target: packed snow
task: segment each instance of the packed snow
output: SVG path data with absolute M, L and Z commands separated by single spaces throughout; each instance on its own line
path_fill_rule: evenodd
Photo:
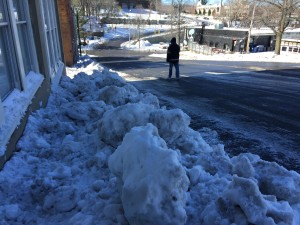
M 300 174 L 290 171 L 273 162 L 262 161 L 256 154 L 242 154 L 231 158 L 225 152 L 226 147 L 220 144 L 209 145 L 198 132 L 190 128 L 190 117 L 180 109 L 167 109 L 159 104 L 158 98 L 150 93 L 141 93 L 133 86 L 121 78 L 118 73 L 92 61 L 88 56 L 84 56 L 74 67 L 67 69 L 67 76 L 62 77 L 61 83 L 53 88 L 47 107 L 37 111 L 30 116 L 23 136 L 17 144 L 18 150 L 0 173 L 0 224 L 63 224 L 98 225 L 123 224 L 139 225 L 143 224 L 164 225 L 204 224 L 211 225 L 249 224 L 264 225 L 279 224 L 300 225 Z

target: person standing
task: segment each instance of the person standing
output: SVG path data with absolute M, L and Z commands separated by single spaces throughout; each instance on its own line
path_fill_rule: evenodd
M 176 72 L 176 78 L 179 79 L 179 56 L 180 48 L 178 44 L 176 43 L 176 39 L 174 36 L 171 40 L 170 44 L 167 50 L 167 60 L 165 61 L 169 62 L 169 76 L 167 77 L 171 78 L 172 76 L 172 71 L 174 65 Z

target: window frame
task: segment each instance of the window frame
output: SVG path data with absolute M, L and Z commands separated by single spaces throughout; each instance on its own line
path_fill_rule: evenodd
M 57 18 L 54 1 L 45 0 L 41 0 L 43 3 L 43 7 L 42 7 L 44 18 L 45 25 L 46 41 L 48 45 L 49 58 L 51 75 L 52 75 L 58 72 L 60 65 L 61 60 L 62 62 L 61 51 L 59 44 L 58 46 L 59 40 L 58 33 L 59 31 Z
M 7 62 L 7 68 L 8 76 L 10 77 L 11 89 L 5 96 L 2 96 L 3 100 L 16 88 L 22 90 L 23 86 L 20 74 L 18 58 L 16 50 L 18 50 L 17 49 L 14 36 L 13 23 L 11 19 L 11 15 L 13 14 L 11 10 L 12 8 L 10 3 L 12 3 L 11 0 L 5 0 L 2 2 L 3 6 L 3 10 L 4 22 L 1 22 L 0 25 L 1 29 L 5 29 L 7 30 L 3 34 L 4 39 L 2 40 L 5 47 L 5 55 Z M 13 41 L 8 41 L 11 40 Z
M 46 0 L 37 0 L 36 4 L 38 9 L 37 12 L 37 17 L 41 18 L 38 22 L 40 33 L 41 39 L 41 43 L 45 47 L 41 49 L 44 57 L 44 65 L 48 65 L 45 69 L 46 75 L 50 77 L 51 81 L 54 85 L 58 83 L 63 72 L 64 68 L 64 64 L 62 58 L 62 51 L 61 46 L 57 43 L 60 43 L 59 36 L 59 32 L 58 15 L 56 10 L 55 1 L 51 0 L 52 1 Z M 49 36 L 52 36 L 47 34 L 47 21 L 50 17 L 50 26 L 51 24 L 50 30 L 54 32 L 54 36 L 49 41 Z M 54 58 L 52 65 L 51 58 L 53 56 Z M 56 42 L 57 47 L 54 46 Z M 49 6 L 46 9 L 45 6 Z M 52 52 L 53 55 L 51 56 Z
M 24 45 L 21 51 L 21 55 L 23 60 L 23 54 L 29 53 L 28 54 L 29 60 L 27 61 L 26 59 L 26 64 L 28 61 L 29 65 L 25 65 L 28 66 L 29 67 L 29 71 L 25 71 L 25 75 L 28 75 L 30 71 L 38 72 L 38 68 L 37 66 L 38 64 L 36 55 L 34 39 L 32 34 L 33 34 L 31 23 L 31 20 L 29 11 L 28 0 L 24 1 L 20 1 L 16 0 L 20 3 L 19 4 L 20 13 L 22 16 L 21 20 L 15 18 L 15 19 L 19 40 L 25 40 L 26 44 L 25 47 L 26 49 L 24 53 L 22 52 L 24 48 Z M 20 34 L 19 29 L 24 30 L 20 36 Z M 24 71 L 25 69 L 24 60 L 23 61 Z M 13 3 L 13 0 L 9 0 L 12 1 Z
M 30 54 L 30 70 L 26 74 L 25 70 L 18 29 L 18 22 L 15 16 L 13 2 L 13 0 L 3 0 L 2 4 L 3 6 L 3 15 L 4 21 L 0 23 L 1 29 L 7 29 L 3 36 L 4 37 L 2 41 L 5 46 L 5 57 L 7 61 L 7 72 L 11 82 L 10 91 L 4 96 L 0 97 L 0 127 L 5 118 L 3 104 L 2 102 L 9 96 L 14 89 L 18 89 L 22 91 L 26 90 L 26 76 L 31 71 L 39 73 L 39 68 L 32 28 L 28 0 L 24 1 L 20 1 L 21 6 L 20 10 L 24 17 L 20 23 L 26 23 L 25 32 L 27 47 L 26 45 L 27 51 L 25 57 Z

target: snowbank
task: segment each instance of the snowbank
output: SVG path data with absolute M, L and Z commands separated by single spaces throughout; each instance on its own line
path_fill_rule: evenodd
M 156 97 L 150 94 L 139 93 L 134 86 L 128 84 L 114 72 L 91 61 L 89 57 L 85 57 L 73 68 L 68 68 L 69 77 L 63 77 L 59 86 L 53 89 L 47 107 L 34 113 L 30 117 L 23 136 L 18 144 L 18 150 L 0 173 L 0 224 L 98 224 L 102 225 L 123 224 L 186 224 L 190 225 L 203 224 L 240 224 L 249 224 L 264 225 L 277 224 L 300 225 L 300 175 L 293 171 L 289 171 L 275 163 L 263 161 L 257 155 L 243 154 L 233 157 L 227 155 L 223 145 L 219 144 L 211 146 L 205 142 L 199 132 L 193 130 L 189 127 L 190 117 L 179 109 L 168 110 L 160 106 Z
M 186 201 L 186 195 L 189 185 L 189 181 L 186 175 L 184 168 L 179 162 L 178 157 L 176 152 L 168 148 L 164 140 L 159 137 L 157 129 L 153 125 L 149 124 L 146 126 L 133 128 L 125 137 L 122 143 L 112 155 L 109 159 L 109 168 L 119 179 L 122 186 L 121 197 L 126 218 L 131 225 L 149 224 L 166 225 L 177 225 L 184 224 L 186 220 L 186 213 L 184 208 Z
M 295 63 L 299 63 L 300 61 L 300 54 L 288 52 L 283 52 L 282 51 L 280 55 L 275 55 L 273 51 L 271 52 L 262 52 L 246 54 L 235 53 L 233 54 L 222 54 L 224 53 L 209 55 L 205 55 L 192 52 L 188 51 L 181 51 L 180 54 L 180 59 L 185 60 L 204 60 L 211 61 L 209 60 L 218 61 L 242 61 L 263 62 L 278 62 Z M 165 58 L 165 54 L 152 54 L 151 57 Z

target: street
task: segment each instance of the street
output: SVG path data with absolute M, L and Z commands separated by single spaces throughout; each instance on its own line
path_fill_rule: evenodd
M 166 79 L 168 72 L 168 65 L 164 59 L 149 57 L 150 52 L 129 51 L 116 48 L 111 49 L 107 48 L 91 52 L 94 60 L 109 68 L 128 74 L 136 78 L 129 81 L 143 92 L 150 92 L 158 97 L 161 105 L 165 105 L 168 108 L 180 108 L 192 118 L 191 123 L 192 128 L 199 131 L 206 141 L 212 145 L 220 143 L 224 144 L 226 152 L 231 156 L 247 152 L 258 154 L 263 160 L 274 161 L 287 168 L 300 172 L 300 69 L 299 64 L 279 63 L 206 61 L 180 60 L 180 71 L 181 77 L 180 81 Z

